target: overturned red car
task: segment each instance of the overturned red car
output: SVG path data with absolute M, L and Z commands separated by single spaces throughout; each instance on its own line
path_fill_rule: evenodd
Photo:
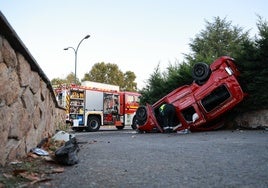
M 146 106 L 141 106 L 136 110 L 137 130 L 143 132 L 165 132 L 163 125 L 163 120 L 160 115 L 160 107 L 164 104 L 172 104 L 175 108 L 175 117 L 172 123 L 172 132 L 175 132 L 187 129 L 191 131 L 204 131 L 215 130 L 223 126 L 221 119 L 223 115 L 243 100 L 246 94 L 243 91 L 237 79 L 240 74 L 234 63 L 234 59 L 227 56 L 223 56 L 214 61 L 210 66 L 205 63 L 196 63 L 193 68 L 193 78 L 194 80 L 192 84 L 183 86 L 176 89 L 162 98 L 152 105 L 146 104 Z

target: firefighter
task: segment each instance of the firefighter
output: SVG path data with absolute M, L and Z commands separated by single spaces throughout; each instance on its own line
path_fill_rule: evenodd
M 175 105 L 169 104 L 165 104 L 167 103 L 163 104 L 162 104 L 159 109 L 160 115 L 163 122 L 163 128 L 165 131 L 166 132 L 171 132 L 169 131 L 173 130 L 174 122 L 175 120 L 176 110 L 174 106 Z

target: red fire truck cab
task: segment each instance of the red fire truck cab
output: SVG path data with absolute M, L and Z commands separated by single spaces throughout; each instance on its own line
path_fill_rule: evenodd
M 245 95 L 237 79 L 239 72 L 236 67 L 232 58 L 225 56 L 223 56 L 214 61 L 210 66 L 205 63 L 198 63 L 193 66 L 193 74 L 194 82 L 190 85 L 183 86 L 176 89 L 162 98 L 152 105 L 140 106 L 136 112 L 137 124 L 137 130 L 144 132 L 166 132 L 163 128 L 163 120 L 160 115 L 159 109 L 162 104 L 173 104 L 176 110 L 176 116 L 171 129 L 174 132 L 186 129 L 193 131 L 197 131 L 214 130 L 220 128 L 223 124 L 219 122 L 222 115 L 234 107 L 240 102 L 242 101 Z

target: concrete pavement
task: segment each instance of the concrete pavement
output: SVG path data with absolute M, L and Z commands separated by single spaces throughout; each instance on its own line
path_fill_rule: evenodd
M 75 133 L 81 148 L 79 155 L 80 163 L 74 166 L 67 167 L 64 173 L 51 175 L 53 187 L 60 187 L 64 188 L 69 187 L 135 187 L 190 187 L 203 188 L 214 187 L 268 187 L 268 131 L 259 131 L 231 130 L 182 134 L 173 133 L 169 134 L 154 133 L 150 134 L 140 134 L 130 129 L 118 130 L 112 127 L 103 128 L 98 132 L 89 132 Z

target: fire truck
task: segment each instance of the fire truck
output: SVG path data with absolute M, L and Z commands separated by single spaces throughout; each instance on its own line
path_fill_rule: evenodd
M 113 125 L 119 130 L 123 129 L 126 126 L 131 126 L 134 130 L 136 127 L 135 123 L 136 121 L 136 111 L 139 106 L 140 94 L 136 92 L 120 91 L 119 86 L 88 81 L 84 81 L 81 86 L 72 84 L 67 86 L 62 86 L 59 88 L 55 89 L 55 92 L 59 105 L 66 108 L 66 123 L 70 123 L 73 130 L 77 131 L 81 131 L 85 130 L 90 132 L 94 132 L 99 130 L 102 125 Z

